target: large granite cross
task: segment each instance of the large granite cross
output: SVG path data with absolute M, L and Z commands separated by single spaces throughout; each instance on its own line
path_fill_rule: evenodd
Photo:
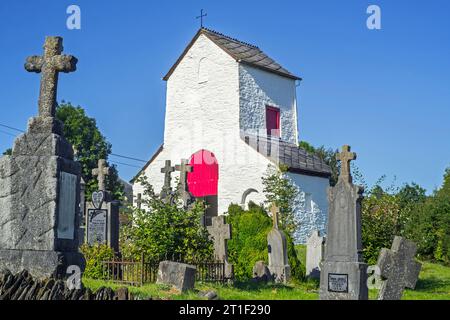
M 227 240 L 231 239 L 231 225 L 225 223 L 225 216 L 218 216 L 212 218 L 212 226 L 207 227 L 207 229 L 214 242 L 214 250 L 215 260 L 223 262 L 227 262 Z
M 341 152 L 336 155 L 336 159 L 341 162 L 341 169 L 339 177 L 339 179 L 342 179 L 347 182 L 352 183 L 352 178 L 350 168 L 350 163 L 351 161 L 356 159 L 357 155 L 353 152 L 350 152 L 351 148 L 350 146 L 346 145 L 344 145 Z
M 189 165 L 189 161 L 185 159 L 182 159 L 180 165 L 175 165 L 175 170 L 180 172 L 179 187 L 181 195 L 181 198 L 185 206 L 188 206 L 189 204 L 192 199 L 192 197 L 188 190 L 187 177 L 188 173 L 193 171 L 193 166 Z
M 171 160 L 166 160 L 165 163 L 165 167 L 161 168 L 161 173 L 164 173 L 165 176 L 164 181 L 164 185 L 162 189 L 161 196 L 162 199 L 164 199 L 170 195 L 172 189 L 171 188 L 171 174 L 175 171 L 175 167 L 171 167 Z
M 381 300 L 400 300 L 402 296 L 405 287 L 407 288 L 414 289 L 421 269 L 421 264 L 415 261 L 414 259 L 417 249 L 415 243 L 398 236 L 397 235 L 394 239 L 391 250 L 383 248 L 380 254 L 377 264 L 380 270 L 382 279 L 382 283 L 378 299 Z
M 31 56 L 26 59 L 25 69 L 30 72 L 42 73 L 40 86 L 39 107 L 39 117 L 55 117 L 58 79 L 59 72 L 63 72 L 66 73 L 75 71 L 78 60 L 74 56 L 68 55 L 61 55 L 63 48 L 63 39 L 60 37 L 46 37 L 43 56 Z
M 279 229 L 279 218 L 280 212 L 279 207 L 278 207 L 274 204 L 273 203 L 270 209 L 272 215 L 273 223 L 273 228 L 275 229 Z
M 98 190 L 102 191 L 106 191 L 105 180 L 106 182 L 106 177 L 111 174 L 111 170 L 110 168 L 106 166 L 106 161 L 103 159 L 99 159 L 98 162 L 98 168 L 92 170 L 93 175 L 98 177 Z

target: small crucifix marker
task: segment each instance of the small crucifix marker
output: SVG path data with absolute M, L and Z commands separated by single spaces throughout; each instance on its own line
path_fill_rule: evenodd
M 203 9 L 201 9 L 201 15 L 196 17 L 196 19 L 200 19 L 201 23 L 201 28 L 203 28 L 203 17 L 206 17 L 207 15 L 207 13 L 203 14 Z
M 167 197 L 171 192 L 171 174 L 175 171 L 175 167 L 172 166 L 170 160 L 166 160 L 165 162 L 165 166 L 161 169 L 161 173 L 164 173 L 164 184 L 162 192 L 161 191 L 161 196 L 163 199 Z
M 93 175 L 98 177 L 98 190 L 102 191 L 106 191 L 105 180 L 106 182 L 106 177 L 111 174 L 111 170 L 110 168 L 106 166 L 106 161 L 103 159 L 99 159 L 98 162 L 98 168 L 92 170 Z

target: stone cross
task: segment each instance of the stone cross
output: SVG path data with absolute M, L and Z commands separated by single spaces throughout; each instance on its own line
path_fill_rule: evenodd
M 138 192 L 136 201 L 137 207 L 140 210 L 142 206 L 142 195 L 143 194 L 139 193 Z
M 175 171 L 175 167 L 172 167 L 171 164 L 171 160 L 166 160 L 165 163 L 165 167 L 161 168 L 161 173 L 163 173 L 165 174 L 163 190 L 162 189 L 161 196 L 162 198 L 166 198 L 170 193 L 171 189 L 171 174 Z
M 188 190 L 187 179 L 187 175 L 188 173 L 193 171 L 193 167 L 192 166 L 188 164 L 188 160 L 184 159 L 182 160 L 181 161 L 181 165 L 177 165 L 175 166 L 175 170 L 180 172 L 180 178 L 179 182 L 180 186 L 181 197 L 186 207 L 189 203 L 192 198 Z
M 58 76 L 60 72 L 66 73 L 75 71 L 78 60 L 74 56 L 61 54 L 63 50 L 63 39 L 60 37 L 46 37 L 43 56 L 31 56 L 26 59 L 25 69 L 30 72 L 42 73 L 40 86 L 39 107 L 39 117 L 55 117 L 56 105 Z
M 351 161 L 356 159 L 356 153 L 352 152 L 350 152 L 351 148 L 351 147 L 347 145 L 344 145 L 341 152 L 336 155 L 336 159 L 341 162 L 341 169 L 340 173 L 339 178 L 350 183 L 352 182 L 352 178 L 350 168 L 350 163 Z
M 103 159 L 99 159 L 98 162 L 98 168 L 92 170 L 92 174 L 98 177 L 98 189 L 101 191 L 106 191 L 105 184 L 106 177 L 111 174 L 111 169 L 108 167 L 106 167 L 106 161 Z
M 382 283 L 378 299 L 381 300 L 400 300 L 402 296 L 405 287 L 407 288 L 414 289 L 421 269 L 421 263 L 416 262 L 414 258 L 417 250 L 415 243 L 398 236 L 397 235 L 394 239 L 391 250 L 383 248 L 380 254 L 377 264 L 380 270 L 382 279 Z
M 275 229 L 279 229 L 279 219 L 280 211 L 278 207 L 274 204 L 273 204 L 270 209 L 270 210 L 272 214 L 273 224 L 273 228 Z
M 207 229 L 214 242 L 214 253 L 216 261 L 227 262 L 227 240 L 231 240 L 231 225 L 225 223 L 225 216 L 218 216 L 212 218 L 212 226 L 207 227 Z

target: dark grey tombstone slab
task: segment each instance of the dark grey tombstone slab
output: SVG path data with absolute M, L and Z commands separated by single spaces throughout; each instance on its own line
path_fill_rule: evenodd
M 356 159 L 356 154 L 352 153 L 349 146 L 344 146 L 341 153 L 337 154 L 337 158 L 341 163 L 341 173 L 336 186 L 328 188 L 329 214 L 329 218 L 327 232 L 327 238 L 325 248 L 325 256 L 321 265 L 320 286 L 320 299 L 325 300 L 368 300 L 367 277 L 367 265 L 363 262 L 361 236 L 361 209 L 360 205 L 362 198 L 363 188 L 353 185 L 350 170 L 350 161 Z
M 159 268 L 156 283 L 160 284 L 164 284 L 171 285 L 181 292 L 184 292 L 188 290 L 194 289 L 195 283 L 196 271 L 196 267 L 191 265 L 169 261 L 163 261 L 159 263 Z
M 68 265 L 78 265 L 83 271 L 85 262 L 83 257 L 78 251 L 80 217 L 79 213 L 81 166 L 74 159 L 72 147 L 62 134 L 63 124 L 55 118 L 57 84 L 59 72 L 71 72 L 76 70 L 76 58 L 62 54 L 62 37 L 47 37 L 44 46 L 44 56 L 28 57 L 25 67 L 28 71 L 42 73 L 39 102 L 39 115 L 29 120 L 27 132 L 16 138 L 11 156 L 0 157 L 0 268 L 7 268 L 16 273 L 26 269 L 35 277 L 42 278 L 53 276 L 65 278 Z
M 400 300 L 403 294 L 404 288 L 414 289 L 418 279 L 421 268 L 421 264 L 414 260 L 417 251 L 417 247 L 415 243 L 398 236 L 395 236 L 391 249 L 382 248 L 377 264 L 379 268 L 382 281 L 378 299 L 381 300 Z

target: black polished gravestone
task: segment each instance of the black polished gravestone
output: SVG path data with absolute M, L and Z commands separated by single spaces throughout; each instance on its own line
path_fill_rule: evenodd
M 363 262 L 361 236 L 361 213 L 362 187 L 353 185 L 350 170 L 350 161 L 356 159 L 356 154 L 351 152 L 349 146 L 344 146 L 341 153 L 337 154 L 337 158 L 341 163 L 341 172 L 336 186 L 328 188 L 329 214 L 329 219 L 327 231 L 327 236 L 324 259 L 321 264 L 320 285 L 320 300 L 368 300 L 368 290 L 366 282 L 367 278 L 367 265 Z
M 26 70 L 42 74 L 40 87 L 39 106 L 39 116 L 30 119 L 27 132 L 16 138 L 11 156 L 0 157 L 0 269 L 8 269 L 15 274 L 25 269 L 32 275 L 39 278 L 54 277 L 65 277 L 68 266 L 76 265 L 83 271 L 85 263 L 83 255 L 78 252 L 80 216 L 79 212 L 81 167 L 74 159 L 73 148 L 63 135 L 63 125 L 55 117 L 58 76 L 60 72 L 72 72 L 76 70 L 77 59 L 72 56 L 62 55 L 62 37 L 47 37 L 44 46 L 44 55 L 29 57 L 25 65 Z

